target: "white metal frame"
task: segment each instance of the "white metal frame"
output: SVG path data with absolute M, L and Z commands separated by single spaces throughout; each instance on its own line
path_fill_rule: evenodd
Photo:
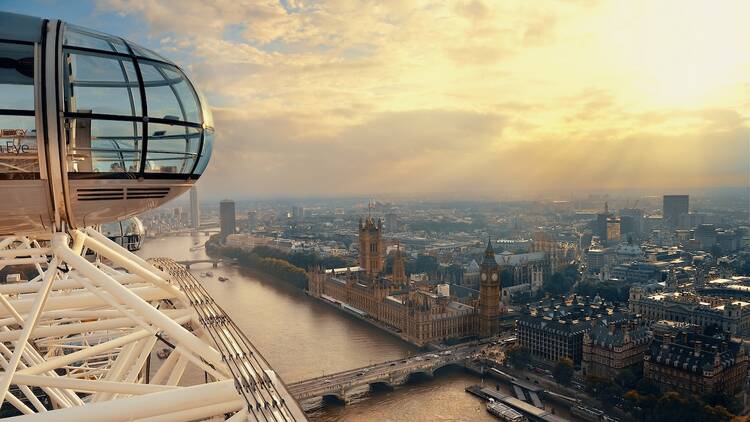
M 173 421 L 229 418 L 233 421 L 252 420 L 305 420 L 305 415 L 269 366 L 260 366 L 261 377 L 255 380 L 238 379 L 237 371 L 228 362 L 233 364 L 258 351 L 228 353 L 225 347 L 211 343 L 205 315 L 197 311 L 194 287 L 184 292 L 170 274 L 159 269 L 92 229 L 58 232 L 45 239 L 17 236 L 0 239 L 0 270 L 16 264 L 36 269 L 28 281 L 0 285 L 0 397 L 23 414 L 20 418 L 29 419 L 91 421 Z M 157 350 L 172 348 L 170 356 L 162 361 L 155 355 Z

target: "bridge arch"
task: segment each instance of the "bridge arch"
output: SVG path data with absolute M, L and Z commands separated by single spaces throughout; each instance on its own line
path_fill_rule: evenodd
M 395 388 L 394 387 L 393 383 L 389 380 L 377 380 L 379 381 L 375 381 L 369 382 L 369 385 L 370 391 L 391 391 Z
M 346 397 L 336 392 L 325 393 L 321 398 L 323 405 L 345 405 L 348 401 Z
M 428 380 L 433 378 L 433 370 L 429 369 L 420 369 L 409 373 L 406 378 L 406 382 L 416 382 Z
M 464 368 L 464 367 L 460 362 L 448 361 L 450 362 L 446 362 L 440 363 L 433 367 L 432 372 L 433 374 L 446 368 Z

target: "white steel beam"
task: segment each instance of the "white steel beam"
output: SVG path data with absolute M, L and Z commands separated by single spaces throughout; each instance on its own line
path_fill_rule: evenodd
M 73 253 L 67 246 L 58 244 L 54 249 L 66 262 L 91 279 L 97 279 L 99 286 L 139 313 L 146 320 L 162 329 L 173 339 L 215 366 L 220 367 L 224 366 L 219 352 L 202 341 L 174 321 L 163 314 L 157 309 L 104 273 L 82 257 Z
M 165 280 L 166 275 L 160 272 L 149 263 L 133 254 L 127 256 L 117 252 L 117 249 L 122 247 L 92 229 L 85 232 L 91 235 L 84 240 L 85 245 L 92 250 L 105 256 L 117 264 L 122 266 L 130 272 L 138 275 L 168 292 L 172 293 L 184 303 L 187 303 L 187 299 L 183 293 Z M 79 232 L 75 232 L 73 236 L 80 236 Z
M 149 331 L 142 329 L 129 334 L 76 352 L 50 359 L 31 367 L 18 371 L 18 373 L 34 375 L 58 368 L 73 362 L 80 361 L 107 351 L 141 339 L 152 335 Z
M 53 257 L 44 279 L 43 286 L 37 294 L 31 312 L 24 321 L 21 335 L 15 344 L 15 350 L 7 366 L 5 373 L 0 380 L 0 398 L 4 397 L 10 385 L 12 378 L 14 372 L 18 366 L 23 352 L 45 302 L 50 288 L 57 274 L 60 258 Z M 66 246 L 68 236 L 58 232 L 53 238 L 52 243 L 59 247 Z
M 36 420 L 48 422 L 58 421 L 63 422 L 71 421 L 82 422 L 126 422 L 186 410 L 191 410 L 201 407 L 230 402 L 242 405 L 238 400 L 233 380 L 227 380 L 212 383 L 180 388 L 144 395 L 97 403 L 93 403 L 83 406 L 51 411 L 44 414 L 36 414 L 7 419 L 8 421 L 31 422 Z
M 102 300 L 92 293 L 82 293 L 73 295 L 64 295 L 50 296 L 47 301 L 45 309 L 55 310 L 72 309 L 85 309 L 95 307 L 99 307 L 107 305 Z M 157 301 L 165 299 L 171 299 L 174 297 L 158 287 L 135 287 L 130 290 L 131 293 L 139 297 L 145 301 Z M 31 308 L 33 303 L 33 299 L 8 300 L 19 313 L 28 312 Z M 0 309 L 0 317 L 6 317 L 10 314 L 3 309 Z
M 178 387 L 150 384 L 144 384 L 97 380 L 77 379 L 65 377 L 59 377 L 55 378 L 51 377 L 36 375 L 29 375 L 16 373 L 13 378 L 13 384 L 41 387 L 52 387 L 69 389 L 75 391 L 92 393 L 99 392 L 103 392 L 120 394 L 139 395 L 171 390 Z
M 194 420 L 202 420 L 214 416 L 218 416 L 222 420 L 224 414 L 240 410 L 247 405 L 241 400 L 236 400 L 232 401 L 227 401 L 211 405 L 205 405 L 183 410 L 145 418 L 139 419 L 139 422 L 178 422 Z

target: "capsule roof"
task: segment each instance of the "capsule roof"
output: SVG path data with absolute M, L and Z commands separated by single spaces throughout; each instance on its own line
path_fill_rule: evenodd
M 0 143 L 0 180 L 2 185 L 17 187 L 16 180 L 41 181 L 48 185 L 47 192 L 24 185 L 26 197 L 9 201 L 22 216 L 13 226 L 59 227 L 62 221 L 71 226 L 88 225 L 125 218 L 154 207 L 183 192 L 203 173 L 210 159 L 213 141 L 213 121 L 205 100 L 185 74 L 174 62 L 148 49 L 119 37 L 58 21 L 8 13 L 0 13 Z M 92 206 L 85 201 L 110 201 Z M 5 214 L 0 203 L 0 220 Z M 1 221 L 0 233 L 6 232 Z

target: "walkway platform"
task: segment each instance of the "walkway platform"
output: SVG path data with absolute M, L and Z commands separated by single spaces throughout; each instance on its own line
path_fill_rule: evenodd
M 494 400 L 507 405 L 521 412 L 532 420 L 551 422 L 568 422 L 568 420 L 553 414 L 546 410 L 532 405 L 512 396 L 496 390 L 478 385 L 473 385 L 466 388 L 466 391 L 479 397 L 485 400 L 494 399 Z

